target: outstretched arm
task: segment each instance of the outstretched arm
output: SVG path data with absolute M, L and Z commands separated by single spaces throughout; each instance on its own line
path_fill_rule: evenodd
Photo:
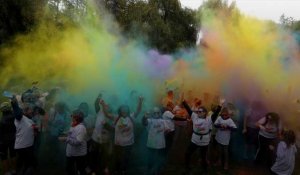
M 99 104 L 100 104 L 103 110 L 104 115 L 111 120 L 114 120 L 115 118 L 116 117 L 112 114 L 108 112 L 107 107 L 104 101 L 105 100 L 100 100 Z
M 151 114 L 149 112 L 145 113 L 145 114 L 142 119 L 142 124 L 145 126 L 149 125 L 148 124 L 148 120 L 146 120 L 150 117 L 147 117 Z
M 220 99 L 219 101 L 219 105 L 218 105 L 216 110 L 212 112 L 214 113 L 212 115 L 211 118 L 212 122 L 214 123 L 218 116 L 221 110 L 223 105 L 224 105 L 225 101 L 225 99 Z
M 235 127 L 229 126 L 225 126 L 220 124 L 216 124 L 214 125 L 216 129 L 217 128 L 218 128 L 222 130 L 228 130 L 235 131 L 238 129 Z
M 184 107 L 187 111 L 189 115 L 187 116 L 191 117 L 192 113 L 193 113 L 190 107 L 184 99 L 182 103 Z
M 11 104 L 13 109 L 14 115 L 17 120 L 21 120 L 22 116 L 23 116 L 23 112 L 21 108 L 20 108 L 17 100 L 15 96 L 13 96 L 13 98 L 11 100 Z
M 139 99 L 136 111 L 134 114 L 134 118 L 136 118 L 139 114 L 141 112 L 143 100 L 143 97 L 140 96 Z
M 98 97 L 100 96 L 98 96 L 95 101 L 94 104 L 95 110 L 97 114 L 100 110 L 100 102 L 101 98 Z

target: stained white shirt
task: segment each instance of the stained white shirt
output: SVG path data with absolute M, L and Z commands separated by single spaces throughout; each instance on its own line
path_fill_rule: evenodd
M 227 129 L 217 128 L 217 130 L 215 138 L 217 142 L 223 145 L 229 145 L 230 139 L 231 130 L 229 129 Z M 229 128 L 237 128 L 236 124 L 235 124 L 231 118 L 229 118 L 225 120 L 224 120 L 220 115 L 215 122 L 214 124 L 217 125 L 223 125 Z
M 191 117 L 193 124 L 193 132 L 191 142 L 192 142 L 197 145 L 201 146 L 205 146 L 209 144 L 210 140 L 210 131 L 212 128 L 212 122 L 211 117 L 202 118 L 198 117 L 199 116 L 195 113 L 192 113 Z M 197 133 L 199 134 L 196 134 Z
M 281 141 L 278 145 L 276 155 L 276 160 L 274 164 L 271 168 L 272 171 L 280 175 L 290 175 L 293 173 L 295 162 L 295 155 L 297 151 L 296 146 L 294 145 L 292 145 L 288 148 L 285 142 L 283 141 Z
M 166 144 L 165 141 L 165 136 L 164 134 L 165 130 L 164 119 L 147 119 L 148 124 L 147 126 L 148 132 L 147 147 L 156 149 L 160 149 L 165 148 Z

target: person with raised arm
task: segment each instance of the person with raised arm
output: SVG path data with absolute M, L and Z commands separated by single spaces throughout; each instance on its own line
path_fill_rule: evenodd
M 187 111 L 193 123 L 193 132 L 192 136 L 191 141 L 186 151 L 185 156 L 185 170 L 187 174 L 191 171 L 190 165 L 190 160 L 192 156 L 193 153 L 198 149 L 200 149 L 202 162 L 203 174 L 207 173 L 208 165 L 206 160 L 207 156 L 208 146 L 210 142 L 210 134 L 212 127 L 212 126 L 218 115 L 225 101 L 225 99 L 219 99 L 219 104 L 215 112 L 209 118 L 207 109 L 205 107 L 201 106 L 193 111 L 191 109 L 188 104 L 184 101 L 183 100 L 183 105 Z
M 35 169 L 37 164 L 36 159 L 34 153 L 34 123 L 31 119 L 33 116 L 33 110 L 32 106 L 26 105 L 23 108 L 23 110 L 20 108 L 17 100 L 15 96 L 11 99 L 11 103 L 14 113 L 15 119 L 14 123 L 16 128 L 16 136 L 14 148 L 15 148 L 17 155 L 17 166 L 16 168 L 17 174 L 33 174 L 34 170 Z
M 222 163 L 224 170 L 228 170 L 228 161 L 229 157 L 228 146 L 229 144 L 231 131 L 238 129 L 236 125 L 230 117 L 230 115 L 228 109 L 229 108 L 223 108 L 220 115 L 216 120 L 214 123 L 214 125 L 217 129 L 215 140 L 216 140 L 218 144 L 219 156 L 219 162 L 223 162 Z
M 110 119 L 106 118 L 104 114 L 103 109 L 100 105 L 100 102 L 104 96 L 101 92 L 96 99 L 94 105 L 95 105 L 96 119 L 93 132 L 92 134 L 91 155 L 92 160 L 91 163 L 91 167 L 92 171 L 96 174 L 109 174 L 111 170 L 111 152 L 113 129 L 114 129 L 112 125 L 113 125 Z M 109 111 L 109 105 L 105 105 L 106 110 Z
M 147 127 L 148 133 L 147 143 L 148 153 L 148 169 L 147 171 L 149 175 L 156 174 L 160 174 L 163 164 L 165 157 L 164 150 L 166 146 L 165 135 L 166 128 L 165 125 L 164 119 L 162 119 L 162 114 L 159 108 L 158 107 L 154 107 L 152 112 L 150 113 L 146 113 L 142 119 L 142 124 Z
M 105 108 L 105 104 L 104 100 L 101 100 L 100 103 L 102 107 L 105 116 L 110 119 L 114 121 L 115 134 L 114 141 L 115 146 L 114 147 L 115 169 L 117 174 L 125 174 L 127 170 L 128 166 L 129 159 L 131 152 L 132 147 L 134 143 L 134 119 L 138 116 L 141 111 L 143 100 L 144 99 L 140 96 L 139 98 L 137 107 L 136 112 L 130 114 L 130 110 L 128 105 L 121 105 L 118 109 L 118 114 L 116 115 L 109 113 L 106 107 Z

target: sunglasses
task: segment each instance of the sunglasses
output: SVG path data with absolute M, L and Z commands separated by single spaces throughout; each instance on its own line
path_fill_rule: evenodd
M 205 111 L 201 110 L 199 110 L 194 112 L 198 113 L 203 113 Z

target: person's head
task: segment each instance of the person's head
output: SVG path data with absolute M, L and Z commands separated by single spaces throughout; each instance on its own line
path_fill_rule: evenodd
M 293 130 L 287 130 L 289 131 L 284 131 L 283 134 L 283 140 L 287 145 L 288 148 L 289 146 L 295 144 L 296 140 L 296 136 Z
M 34 115 L 34 107 L 30 104 L 25 104 L 23 107 L 23 114 L 29 118 L 32 118 Z
M 266 114 L 267 122 L 272 123 L 278 124 L 279 120 L 279 115 L 277 113 L 273 112 L 270 112 Z
M 0 109 L 3 113 L 4 112 L 12 111 L 11 104 L 8 102 L 3 102 L 2 104 L 1 102 Z
M 72 121 L 72 126 L 76 126 L 77 124 L 82 123 L 84 119 L 84 115 L 83 112 L 77 109 L 78 110 L 74 110 L 71 115 Z
M 202 106 L 193 111 L 194 112 L 195 112 L 198 116 L 199 117 L 203 118 L 207 116 L 207 109 L 204 107 Z
M 173 111 L 174 107 L 175 107 L 173 103 L 172 102 L 168 102 L 166 106 L 166 110 L 171 111 Z
M 173 98 L 174 94 L 173 90 L 168 90 L 167 93 L 168 97 Z
M 153 118 L 160 118 L 161 116 L 161 111 L 158 107 L 154 107 L 153 110 L 152 114 Z
M 87 117 L 88 115 L 89 107 L 87 103 L 86 102 L 82 102 L 82 104 L 81 102 L 78 108 L 78 109 L 82 111 L 84 115 L 84 117 Z
M 35 115 L 40 115 L 44 116 L 46 113 L 44 109 L 38 106 L 36 106 L 33 108 L 34 114 Z
M 128 105 L 121 105 L 118 110 L 118 113 L 120 117 L 128 117 L 130 114 L 130 110 Z
M 222 109 L 220 114 L 223 119 L 227 119 L 230 118 L 230 114 L 228 108 L 226 108 L 226 107 Z

